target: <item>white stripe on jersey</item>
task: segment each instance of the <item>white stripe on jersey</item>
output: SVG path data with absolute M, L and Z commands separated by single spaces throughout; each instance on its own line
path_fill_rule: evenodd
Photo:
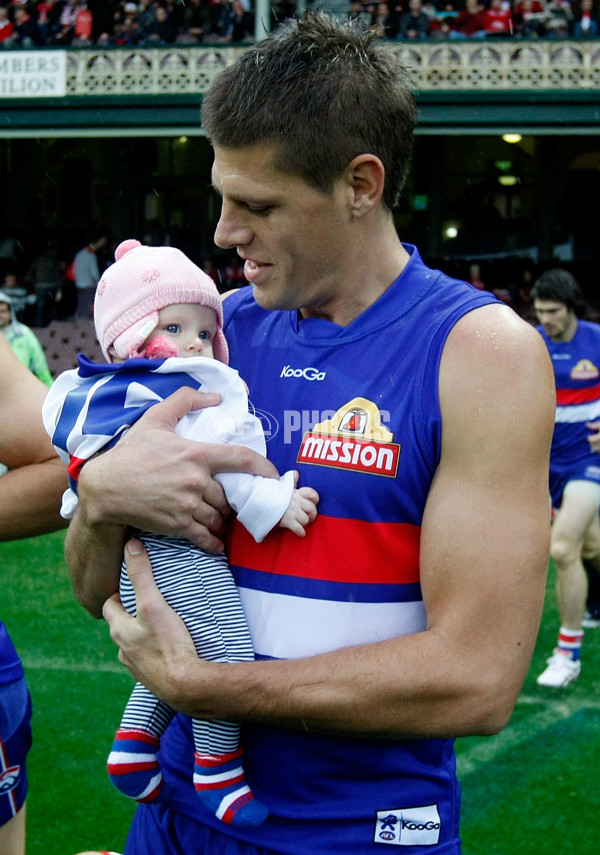
M 582 423 L 595 420 L 600 419 L 600 400 L 582 404 L 557 406 L 555 420 L 556 423 Z
M 252 636 L 256 654 L 276 658 L 298 658 L 357 644 L 383 640 L 403 634 L 411 634 L 424 630 L 426 626 L 425 606 L 421 601 L 400 603 L 364 603 L 332 601 L 302 598 L 281 594 L 262 592 L 246 588 L 240 588 L 240 594 Z

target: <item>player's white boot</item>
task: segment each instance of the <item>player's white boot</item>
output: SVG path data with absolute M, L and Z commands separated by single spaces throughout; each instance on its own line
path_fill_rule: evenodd
M 537 679 L 537 683 L 542 686 L 557 688 L 565 687 L 579 676 L 581 669 L 581 664 L 579 660 L 573 660 L 570 655 L 558 652 L 556 649 L 553 654 L 547 661 L 547 667 Z

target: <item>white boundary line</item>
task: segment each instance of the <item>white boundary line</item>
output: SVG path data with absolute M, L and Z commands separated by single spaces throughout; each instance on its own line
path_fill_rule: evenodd
M 129 673 L 126 668 L 117 661 L 113 662 L 93 663 L 79 662 L 75 662 L 58 657 L 51 657 L 47 658 L 39 657 L 31 658 L 21 655 L 25 671 L 46 670 L 89 673 L 114 673 L 127 675 Z
M 563 720 L 571 718 L 579 711 L 585 709 L 600 710 L 600 701 L 589 698 L 562 697 L 553 699 L 541 694 L 539 696 L 525 695 L 519 698 L 516 706 L 540 706 L 544 708 L 527 717 L 526 721 L 514 725 L 510 722 L 503 731 L 496 735 L 476 744 L 457 754 L 457 770 L 459 779 L 463 778 L 512 748 L 526 741 L 533 739 L 544 730 Z

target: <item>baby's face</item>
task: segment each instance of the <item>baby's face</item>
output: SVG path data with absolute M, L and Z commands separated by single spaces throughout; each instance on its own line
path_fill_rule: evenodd
M 202 356 L 214 359 L 213 348 L 213 341 L 218 329 L 216 314 L 211 308 L 194 304 L 179 304 L 166 307 L 159 311 L 159 322 L 156 328 L 145 343 L 146 347 L 152 340 L 160 337 L 169 341 L 176 347 L 178 357 Z

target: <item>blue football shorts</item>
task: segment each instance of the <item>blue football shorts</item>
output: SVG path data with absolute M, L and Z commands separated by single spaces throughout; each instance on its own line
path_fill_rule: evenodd
M 258 848 L 253 845 L 237 840 L 174 811 L 166 805 L 157 804 L 139 805 L 135 812 L 123 855 L 278 855 L 278 853 L 263 847 Z
M 550 469 L 550 490 L 553 506 L 558 509 L 562 502 L 564 490 L 567 484 L 571 482 L 588 482 L 591 486 L 590 488 L 592 497 L 596 495 L 595 489 L 600 483 L 600 456 L 596 455 L 589 460 L 581 462 L 578 466 L 567 469 Z
M 31 701 L 25 680 L 21 679 L 0 687 L 0 826 L 5 824 L 18 813 L 25 801 L 28 787 L 26 763 L 26 759 L 32 743 L 31 718 Z

